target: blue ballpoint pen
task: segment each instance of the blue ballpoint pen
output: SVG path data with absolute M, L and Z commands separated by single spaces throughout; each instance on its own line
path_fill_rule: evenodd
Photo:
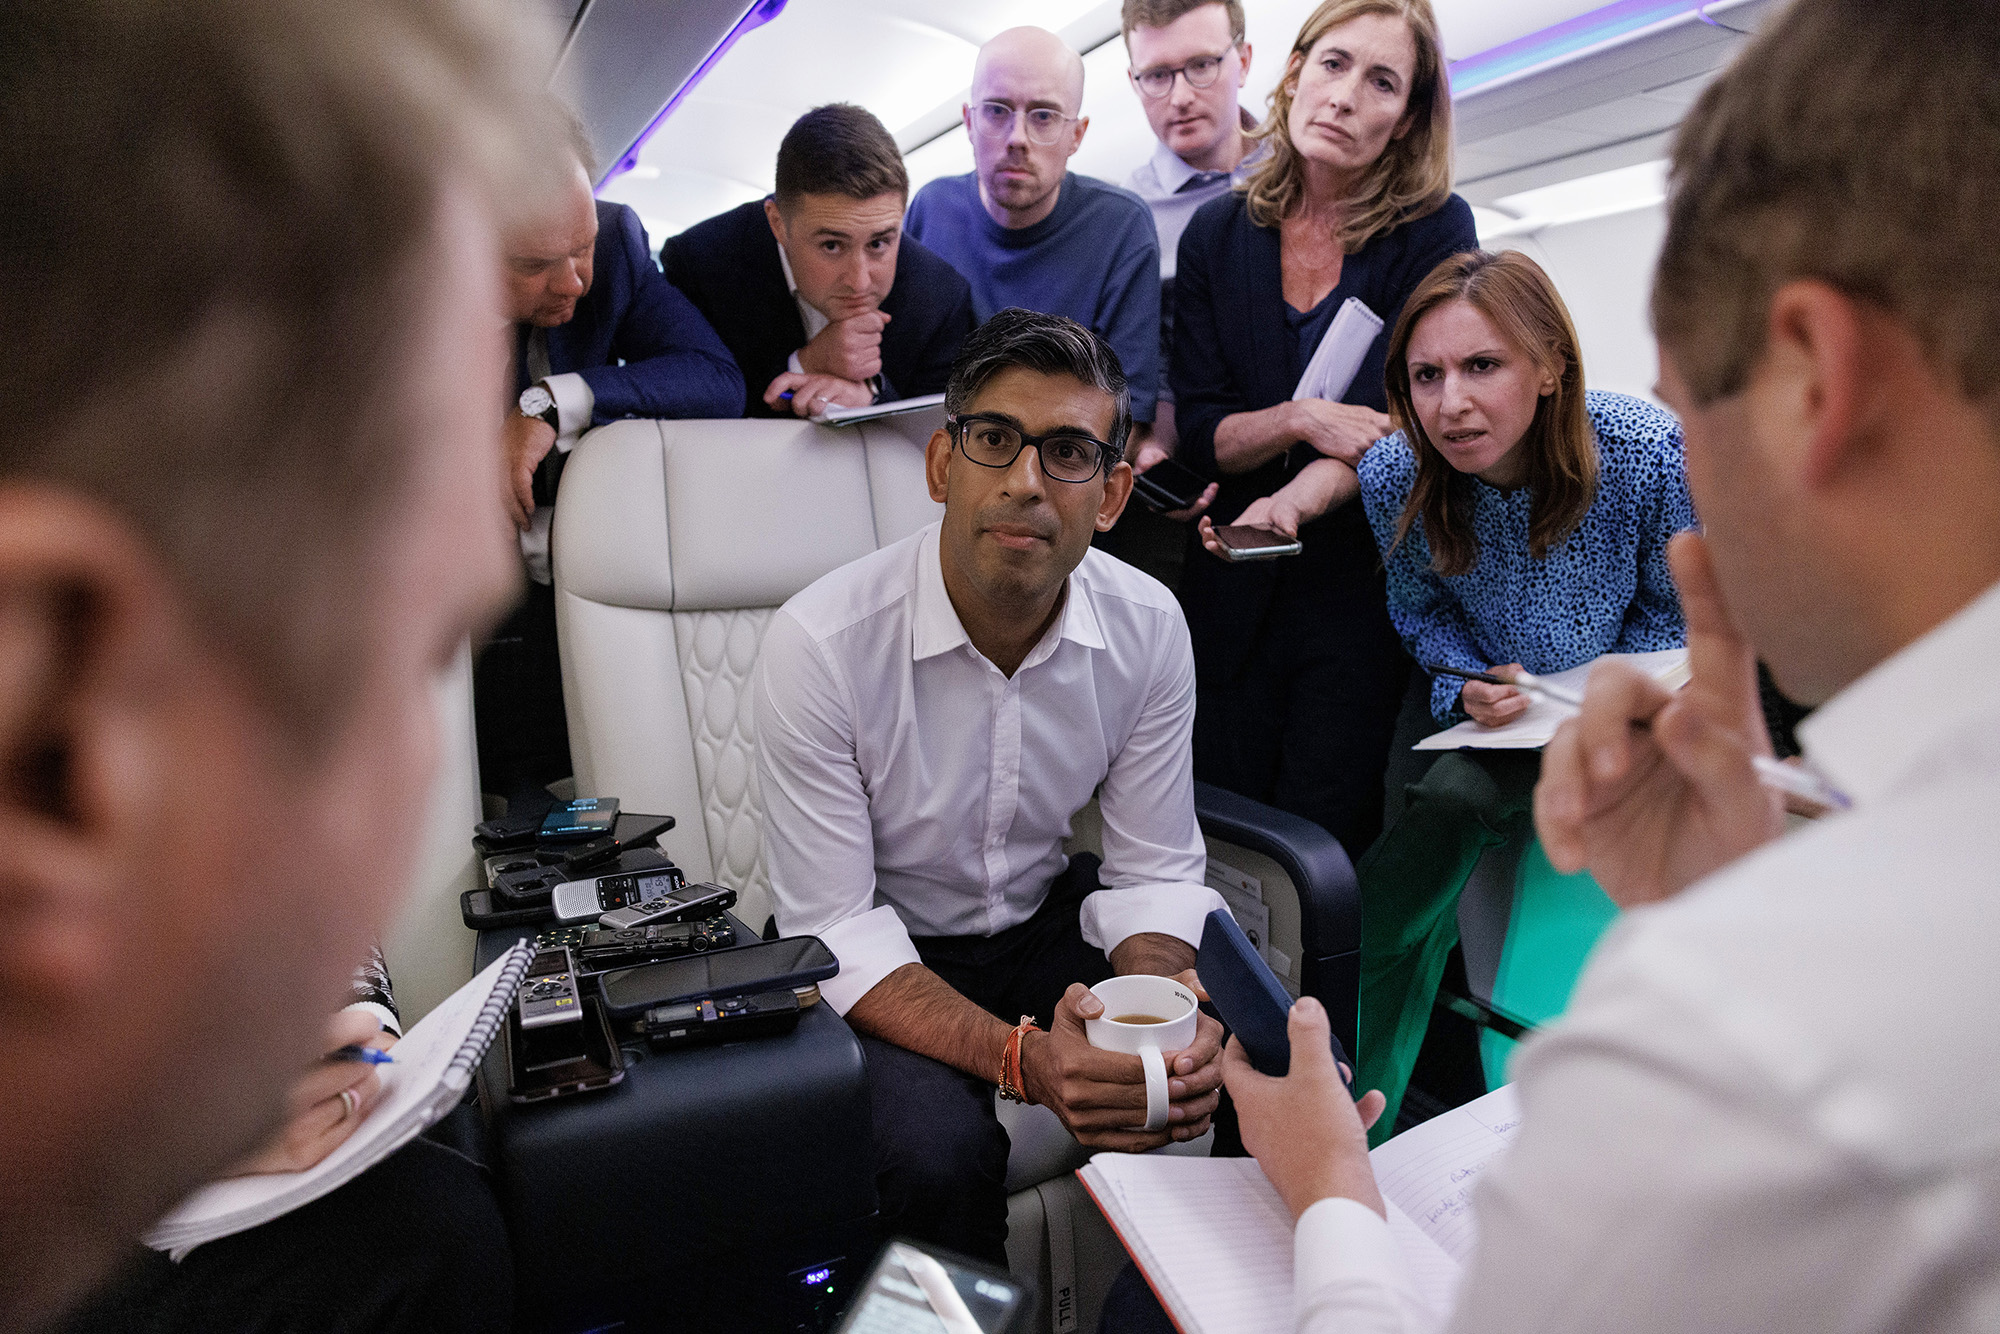
M 358 1062 L 374 1065 L 393 1063 L 394 1057 L 387 1051 L 371 1046 L 347 1045 L 328 1053 L 326 1060 Z

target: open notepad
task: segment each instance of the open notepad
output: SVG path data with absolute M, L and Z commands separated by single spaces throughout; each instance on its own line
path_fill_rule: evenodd
M 1469 720 L 1425 738 L 1412 747 L 1417 750 L 1450 750 L 1463 748 L 1538 749 L 1552 740 L 1560 725 L 1575 713 L 1574 708 L 1530 693 L 1528 709 L 1514 721 L 1495 729 Z M 1671 691 L 1681 688 L 1689 678 L 1688 650 L 1683 648 L 1635 654 L 1608 654 L 1583 665 L 1562 672 L 1543 675 L 1540 679 L 1582 695 L 1591 669 L 1601 662 L 1622 661 L 1651 676 Z
M 1108 1154 L 1097 1154 L 1078 1173 L 1182 1334 L 1264 1334 L 1293 1327 L 1293 1220 L 1255 1160 Z M 1520 1119 L 1511 1084 L 1403 1133 L 1370 1153 L 1392 1234 L 1399 1243 L 1417 1290 L 1442 1314 L 1449 1311 L 1462 1268 L 1476 1241 L 1469 1197 L 1478 1178 L 1509 1144 Z
M 145 1234 L 145 1244 L 178 1260 L 194 1247 L 268 1222 L 327 1194 L 388 1157 L 459 1104 L 482 1057 L 501 1028 L 534 951 L 524 940 L 453 994 L 406 1033 L 393 1049 L 394 1062 L 374 1068 L 383 1085 L 382 1096 L 357 1130 L 318 1165 L 304 1172 L 235 1177 L 201 1187 Z

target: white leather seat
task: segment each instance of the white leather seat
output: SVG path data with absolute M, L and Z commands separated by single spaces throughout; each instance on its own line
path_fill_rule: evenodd
M 771 911 L 759 844 L 761 818 L 752 760 L 753 723 L 746 685 L 772 611 L 819 576 L 916 530 L 942 512 L 924 488 L 922 450 L 942 410 L 842 429 L 779 421 L 621 421 L 593 431 L 580 443 L 564 474 L 552 543 L 565 695 L 578 791 L 617 795 L 627 810 L 674 815 L 680 823 L 661 843 L 691 877 L 715 879 L 739 890 L 739 916 L 760 926 Z

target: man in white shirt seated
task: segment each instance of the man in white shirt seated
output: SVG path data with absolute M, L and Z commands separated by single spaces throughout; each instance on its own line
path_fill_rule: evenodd
M 1170 1127 L 1143 1133 L 1145 1093 L 1139 1058 L 1090 1048 L 1082 1024 L 1102 1010 L 1086 986 L 1118 972 L 1177 975 L 1191 969 L 1204 918 L 1222 899 L 1204 885 L 1205 853 L 1193 806 L 1191 751 L 1194 686 L 1191 647 L 1180 609 L 1159 583 L 1090 548 L 1091 534 L 1114 523 L 1132 487 L 1122 453 L 1132 418 L 1117 356 L 1090 330 L 1065 318 L 1010 308 L 968 339 L 947 386 L 947 424 L 928 443 L 930 493 L 946 507 L 942 522 L 832 573 L 790 600 L 770 624 L 755 681 L 766 862 L 783 933 L 820 935 L 842 962 L 821 992 L 861 1035 L 867 1052 L 884 1228 L 1004 1264 L 1007 1136 L 994 1115 L 995 1086 L 1051 1108 L 1086 1145 L 1134 1152 L 1203 1134 L 1219 1099 L 1219 1027 L 1205 1017 L 1193 1046 L 1170 1058 Z M 1106 856 L 1066 862 L 1061 842 L 1096 793 Z
M 1536 807 L 1541 838 L 1558 869 L 1586 867 L 1629 912 L 1598 948 L 1563 1020 L 1524 1049 L 1516 1065 L 1524 1121 L 1512 1151 L 1473 1194 L 1480 1240 L 1451 1314 L 1421 1311 L 1385 1221 L 1355 1108 L 1334 1082 L 1318 1006 L 1294 1008 L 1293 1049 L 1320 1053 L 1272 1081 L 1225 1057 L 1246 1140 L 1298 1217 L 1295 1282 L 1300 1329 L 1543 1331 L 1967 1331 L 2000 1328 L 2000 987 L 1993 961 L 2000 911 L 1992 832 L 2000 784 L 2000 277 L 1990 231 L 2000 212 L 2000 9 L 1916 0 L 1811 0 L 1777 17 L 1697 103 L 1679 134 L 1655 304 L 1663 395 L 1684 419 L 1689 481 L 1707 533 L 1678 537 L 1672 555 L 1688 618 L 1694 680 L 1676 696 L 1628 671 L 1598 670 L 1581 713 L 1548 748 Z M 1853 805 L 1788 835 L 1776 796 L 1757 782 L 1757 656 L 1790 696 L 1822 705 L 1799 729 L 1807 763 Z

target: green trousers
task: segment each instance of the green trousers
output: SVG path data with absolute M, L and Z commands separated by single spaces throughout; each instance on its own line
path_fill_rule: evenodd
M 1456 909 L 1460 894 L 1485 849 L 1525 835 L 1532 826 L 1532 793 L 1539 774 L 1540 751 L 1468 750 L 1444 754 L 1421 780 L 1406 789 L 1408 803 L 1398 821 L 1371 847 L 1356 870 L 1362 901 L 1362 969 L 1359 1014 L 1358 1088 L 1382 1090 L 1389 1103 L 1371 1133 L 1371 1145 L 1389 1138 L 1424 1037 L 1448 955 L 1460 938 Z

